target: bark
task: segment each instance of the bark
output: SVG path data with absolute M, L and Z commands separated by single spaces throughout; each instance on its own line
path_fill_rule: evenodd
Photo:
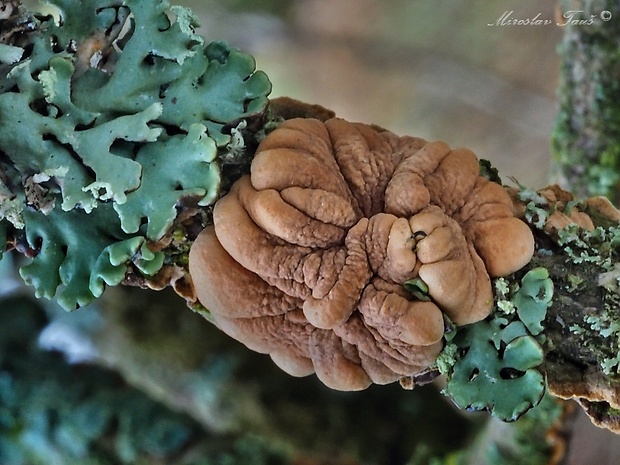
M 561 58 L 560 81 L 558 92 L 560 107 L 552 140 L 554 152 L 554 168 L 556 180 L 580 198 L 592 195 L 605 195 L 615 203 L 620 201 L 620 129 L 620 20 L 620 3 L 615 1 L 579 0 L 564 0 L 559 3 L 563 18 L 558 18 L 560 22 L 567 23 L 560 49 Z M 620 431 L 618 411 L 619 382 L 617 368 L 610 369 L 619 356 L 618 336 L 614 328 L 618 320 L 618 293 L 599 285 L 601 274 L 615 269 L 615 243 L 614 256 L 603 268 L 595 252 L 588 263 L 578 263 L 566 257 L 566 251 L 561 248 L 542 260 L 550 272 L 555 284 L 556 296 L 546 321 L 547 347 L 546 365 L 550 389 L 561 397 L 575 397 L 594 422 L 616 432 Z M 573 15 L 571 19 L 591 21 L 585 24 L 566 20 Z
M 619 103 L 620 99 L 620 3 L 616 1 L 586 0 L 562 0 L 560 4 L 563 17 L 557 18 L 560 24 L 568 22 L 560 49 L 561 58 L 560 81 L 558 92 L 560 108 L 552 139 L 555 163 L 554 168 L 555 179 L 564 187 L 572 191 L 579 197 L 590 195 L 605 195 L 615 202 L 620 200 L 620 117 Z M 592 19 L 592 24 L 573 24 L 568 17 L 575 21 Z
M 575 264 L 557 244 L 549 243 L 549 237 L 539 237 L 539 252 L 529 265 L 546 267 L 554 284 L 554 298 L 545 321 L 545 369 L 550 392 L 562 398 L 574 398 L 580 403 L 595 424 L 620 434 L 620 381 L 617 364 L 619 335 L 617 327 L 619 321 L 617 291 L 609 291 L 599 284 L 601 276 L 608 272 L 597 262 Z M 546 244 L 547 248 L 541 253 L 542 244 Z M 547 255 L 546 249 L 552 251 L 552 255 Z
M 416 388 L 416 398 L 396 386 L 380 387 L 344 398 L 315 383 L 290 379 L 249 351 L 217 347 L 218 335 L 203 336 L 196 323 L 181 323 L 167 309 L 149 313 L 156 330 L 152 331 L 142 312 L 153 309 L 146 299 L 135 309 L 126 304 L 134 299 L 120 298 L 118 318 L 108 315 L 110 327 L 118 339 L 100 338 L 101 361 L 124 373 L 128 379 L 176 408 L 188 411 L 208 429 L 234 434 L 237 430 L 251 430 L 298 450 L 303 450 L 317 462 L 330 456 L 340 463 L 357 463 L 357 457 L 370 457 L 378 463 L 422 463 L 433 455 L 446 455 L 467 444 L 468 434 L 480 431 L 480 421 L 462 417 L 448 409 L 435 390 Z M 529 269 L 545 267 L 554 283 L 555 296 L 544 323 L 545 371 L 550 391 L 560 397 L 577 399 L 595 423 L 620 433 L 620 339 L 618 246 L 620 241 L 617 213 L 591 203 L 575 204 L 571 195 L 564 192 L 562 201 L 529 195 L 516 201 L 537 238 L 536 255 L 527 267 L 506 280 L 515 285 Z M 554 137 L 558 176 L 575 189 L 576 197 L 602 192 L 615 197 L 619 183 L 620 150 L 615 142 L 620 136 L 620 114 L 614 106 L 620 99 L 620 10 L 588 0 L 581 3 L 565 1 L 563 9 L 584 10 L 584 16 L 599 15 L 590 27 L 568 26 L 562 49 L 563 58 L 560 114 Z M 563 440 L 555 421 L 539 423 L 545 428 L 529 430 L 533 448 L 540 446 L 551 463 L 559 463 Z M 326 118 L 332 115 L 328 110 L 288 100 L 272 101 L 270 121 L 293 116 Z M 183 254 L 210 214 L 207 210 L 188 219 L 185 237 L 174 246 L 162 241 L 161 247 L 170 256 Z M 562 231 L 547 226 L 547 219 L 559 212 L 570 218 L 572 208 L 586 212 L 596 229 L 572 227 Z M 517 454 L 522 452 L 518 422 L 503 429 L 502 440 L 510 442 Z M 230 184 L 246 169 L 246 165 L 224 176 Z M 260 124 L 246 128 L 249 136 L 265 129 L 262 118 Z M 548 441 L 548 434 L 555 431 L 560 445 L 554 448 Z M 213 410 L 200 410 L 206 396 L 211 396 Z M 181 388 L 193 388 L 192 382 L 202 389 L 179 396 Z M 130 275 L 125 284 L 150 285 Z M 480 448 L 470 451 L 474 462 L 484 455 Z M 604 22 L 600 14 L 607 7 L 613 20 Z M 491 425 L 482 436 L 494 445 Z M 194 305 L 189 289 L 177 290 Z M 171 277 L 161 275 L 161 287 L 167 286 Z M 161 343 L 165 336 L 173 334 L 169 347 Z M 207 371 L 205 377 L 194 374 L 198 366 Z M 204 359 L 196 354 L 203 349 L 207 354 Z M 440 433 L 429 433 L 431 423 Z
M 190 413 L 208 428 L 235 434 L 242 430 L 268 436 L 306 456 L 324 458 L 326 447 L 346 463 L 346 457 L 367 457 L 371 453 L 365 446 L 376 430 L 391 431 L 380 439 L 375 438 L 372 458 L 378 462 L 404 463 L 411 456 L 414 463 L 424 463 L 432 457 L 458 454 L 463 463 L 480 463 L 490 450 L 501 450 L 506 463 L 518 463 L 525 451 L 534 451 L 546 460 L 532 463 L 561 463 L 570 429 L 568 406 L 560 407 L 547 401 L 518 422 L 500 427 L 492 423 L 481 429 L 480 417 L 464 418 L 446 408 L 445 399 L 432 387 L 418 388 L 412 394 L 396 386 L 378 387 L 343 398 L 318 385 L 317 380 L 295 380 L 276 370 L 264 356 L 253 354 L 225 338 L 205 322 L 181 322 L 196 316 L 177 310 L 156 309 L 161 298 L 148 291 L 138 300 L 129 296 L 108 300 L 107 321 L 108 329 L 95 338 L 102 362 L 120 372 L 141 388 L 156 395 L 166 403 Z M 619 365 L 620 318 L 617 314 L 619 272 L 616 268 L 620 239 L 619 212 L 601 198 L 576 203 L 571 194 L 554 187 L 535 193 L 524 188 L 515 193 L 515 203 L 536 236 L 536 255 L 524 269 L 506 279 L 510 286 L 517 284 L 528 270 L 539 267 L 547 268 L 554 283 L 554 298 L 544 323 L 545 372 L 550 390 L 555 396 L 577 399 L 595 423 L 618 432 Z M 296 116 L 322 114 L 316 107 L 293 101 Z M 226 377 L 214 384 L 210 364 L 227 366 Z M 353 436 L 347 425 L 356 424 L 360 409 L 364 409 L 367 427 L 359 427 Z M 277 118 L 285 112 L 290 101 L 278 101 L 272 107 L 272 118 Z M 460 425 L 459 435 L 440 438 L 446 424 Z M 151 323 L 140 317 L 146 304 L 150 309 Z M 468 447 L 465 441 L 475 435 L 476 447 Z M 413 418 L 403 414 L 411 407 L 418 412 Z M 386 417 L 381 409 L 390 404 L 394 408 Z M 425 424 L 426 436 L 420 436 L 419 421 Z M 206 373 L 195 374 L 196 366 L 202 366 Z M 215 408 L 204 408 L 206 397 Z M 309 440 L 319 430 L 323 431 L 319 438 Z M 587 227 L 571 225 L 574 219 Z M 210 386 L 204 392 L 194 386 Z M 208 347 L 217 340 L 220 348 Z M 175 329 L 174 335 L 168 334 L 171 324 Z

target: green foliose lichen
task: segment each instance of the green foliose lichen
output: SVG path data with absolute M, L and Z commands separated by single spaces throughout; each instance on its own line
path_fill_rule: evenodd
M 535 268 L 527 273 L 521 281 L 521 286 L 514 295 L 513 300 L 519 318 L 527 328 L 531 335 L 536 336 L 540 334 L 543 330 L 542 323 L 546 315 L 547 308 L 551 305 L 551 301 L 553 296 L 553 283 L 549 277 L 548 271 L 544 268 Z
M 219 195 L 227 152 L 234 149 L 236 160 L 245 148 L 235 130 L 233 142 L 226 126 L 240 128 L 240 122 L 265 110 L 270 83 L 251 57 L 218 41 L 210 44 L 196 34 L 197 19 L 188 9 L 171 6 L 165 1 L 57 0 L 48 2 L 57 8 L 59 18 L 31 16 L 30 33 L 11 39 L 11 46 L 21 49 L 20 59 L 4 59 L 0 72 L 0 250 L 7 241 L 35 259 L 21 270 L 24 279 L 35 287 L 38 296 L 57 297 L 66 309 L 86 304 L 101 293 L 103 285 L 119 283 L 128 266 L 141 273 L 153 274 L 165 263 L 161 253 L 153 254 L 152 245 L 171 231 L 184 208 L 212 205 Z
M 440 355 L 442 362 L 442 372 L 447 373 L 447 384 L 444 391 L 461 409 L 488 410 L 495 417 L 505 421 L 513 421 L 539 403 L 546 389 L 545 378 L 539 369 L 544 359 L 543 351 L 537 339 L 542 331 L 542 324 L 553 295 L 553 285 L 545 268 L 534 268 L 524 275 L 517 289 L 510 289 L 504 280 L 495 283 L 499 302 L 503 302 L 503 309 L 496 308 L 492 315 L 483 321 L 459 328 L 456 335 Z
M 20 274 L 26 283 L 34 287 L 36 297 L 55 298 L 66 309 L 73 309 L 86 305 L 103 293 L 103 283 L 111 285 L 119 284 L 125 276 L 128 266 L 132 264 L 147 274 L 154 274 L 162 265 L 163 256 L 161 252 L 153 253 L 146 246 L 146 239 L 140 235 L 131 237 L 120 232 L 118 219 L 109 205 L 99 207 L 96 216 L 79 210 L 64 212 L 55 209 L 47 215 L 41 215 L 35 212 L 24 211 L 26 224 L 25 239 L 32 249 L 37 248 L 37 252 L 30 262 L 20 268 Z

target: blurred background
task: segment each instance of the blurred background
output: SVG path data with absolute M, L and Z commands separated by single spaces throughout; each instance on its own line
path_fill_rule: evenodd
M 551 156 L 550 139 L 558 106 L 556 100 L 559 66 L 558 46 L 565 29 L 555 23 L 560 21 L 557 3 L 532 0 L 465 0 L 457 2 L 438 2 L 430 0 L 225 0 L 183 1 L 199 15 L 202 26 L 201 33 L 208 39 L 222 39 L 254 55 L 258 68 L 266 72 L 273 84 L 272 96 L 288 96 L 310 103 L 317 103 L 335 111 L 338 116 L 351 120 L 377 124 L 398 134 L 408 134 L 470 148 L 481 158 L 490 159 L 506 183 L 512 177 L 522 184 L 537 188 L 549 184 Z M 613 434 L 592 427 L 587 419 L 579 416 L 569 463 L 614 463 L 620 454 L 620 442 Z M 499 25 L 506 14 L 515 19 L 539 18 L 553 23 L 537 26 Z
M 511 434 L 504 425 L 487 421 L 488 415 L 456 412 L 432 385 L 406 392 L 398 386 L 374 387 L 353 396 L 328 390 L 313 378 L 295 379 L 282 374 L 265 356 L 254 354 L 221 334 L 169 292 L 159 293 L 110 288 L 99 302 L 68 315 L 51 303 L 24 299 L 32 290 L 22 288 L 9 260 L 1 261 L 0 312 L 3 323 L 0 346 L 0 465 L 137 463 L 152 464 L 231 465 L 235 464 L 356 465 L 366 464 L 415 465 L 449 463 L 451 451 L 465 446 L 483 449 L 487 446 L 468 442 L 480 431 L 493 430 L 492 439 Z M 534 189 L 548 184 L 551 158 L 550 139 L 557 107 L 555 97 L 559 65 L 557 49 L 564 28 L 555 25 L 556 3 L 531 0 L 464 0 L 456 3 L 427 0 L 189 0 L 172 2 L 191 7 L 201 20 L 201 34 L 209 40 L 224 40 L 256 57 L 257 67 L 266 72 L 273 84 L 272 96 L 288 96 L 310 103 L 318 103 L 351 120 L 377 124 L 396 133 L 444 140 L 453 146 L 466 146 L 497 167 L 505 183 L 510 176 Z M 620 453 L 618 438 L 578 417 L 568 464 L 615 464 Z M 514 19 L 552 19 L 554 24 L 542 26 L 497 25 L 508 12 Z M 14 308 L 30 319 L 15 319 Z M 11 372 L 23 374 L 12 380 Z M 433 455 L 446 460 L 433 462 Z
M 252 54 L 273 83 L 273 96 L 287 95 L 310 103 L 318 103 L 335 111 L 337 115 L 351 120 L 374 123 L 398 133 L 444 140 L 453 146 L 465 146 L 492 162 L 506 178 L 512 176 L 531 187 L 541 187 L 547 184 L 550 153 L 550 137 L 556 110 L 555 95 L 558 71 L 557 46 L 564 28 L 555 25 L 556 3 L 530 0 L 467 0 L 459 2 L 436 2 L 429 0 L 288 0 L 224 1 L 207 0 L 181 2 L 192 7 L 201 19 L 203 35 L 210 39 L 223 39 Z M 553 25 L 539 26 L 495 25 L 509 11 L 515 19 L 535 18 L 555 20 Z

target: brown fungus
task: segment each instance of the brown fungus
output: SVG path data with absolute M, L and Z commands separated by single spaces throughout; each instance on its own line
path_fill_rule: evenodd
M 401 137 L 374 127 L 333 119 L 323 122 L 312 119 L 293 119 L 283 123 L 260 143 L 249 174 L 236 182 L 230 192 L 215 204 L 213 226 L 203 230 L 191 248 L 189 268 L 196 294 L 221 329 L 257 352 L 270 354 L 275 363 L 291 375 L 304 376 L 314 372 L 329 387 L 341 390 L 360 390 L 373 383 L 384 384 L 422 374 L 432 366 L 443 345 L 444 313 L 458 326 L 478 321 L 488 316 L 493 304 L 490 278 L 512 273 L 530 261 L 535 246 L 530 229 L 513 215 L 512 200 L 504 188 L 479 176 L 478 160 L 471 151 L 413 137 Z M 428 287 L 428 298 L 420 301 L 403 286 L 412 279 Z
M 551 235 L 555 235 L 561 230 L 570 225 L 574 224 L 581 228 L 588 230 L 593 230 L 594 226 L 591 217 L 576 206 L 568 207 L 575 201 L 572 193 L 564 190 L 557 185 L 550 185 L 538 191 L 538 194 L 545 198 L 553 208 L 551 213 L 545 222 L 544 231 Z

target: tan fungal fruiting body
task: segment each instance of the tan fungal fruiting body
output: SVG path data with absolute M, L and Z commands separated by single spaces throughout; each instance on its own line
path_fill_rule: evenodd
M 502 187 L 479 176 L 478 159 L 467 149 L 452 149 L 443 142 L 429 142 L 413 137 L 400 137 L 373 127 L 339 120 L 294 119 L 283 123 L 260 144 L 248 175 L 236 182 L 230 192 L 215 204 L 214 225 L 201 233 L 190 251 L 190 272 L 199 301 L 211 311 L 217 326 L 255 351 L 270 354 L 276 364 L 292 375 L 304 376 L 314 372 L 329 387 L 342 390 L 362 390 L 372 383 L 384 384 L 420 374 L 432 366 L 443 345 L 444 314 L 459 326 L 481 320 L 491 312 L 493 301 L 490 278 L 513 273 L 532 258 L 534 243 L 530 229 L 513 215 L 511 198 Z M 428 286 L 429 301 L 420 301 L 404 289 L 405 281 L 419 279 Z
M 554 211 L 550 214 L 545 223 L 544 230 L 549 234 L 554 234 L 570 225 L 575 224 L 580 227 L 587 230 L 594 230 L 594 225 L 589 215 L 581 211 L 576 207 L 572 207 L 566 214 L 567 207 L 574 199 L 572 193 L 562 189 L 557 185 L 550 185 L 537 192 L 543 197 L 554 207 Z

